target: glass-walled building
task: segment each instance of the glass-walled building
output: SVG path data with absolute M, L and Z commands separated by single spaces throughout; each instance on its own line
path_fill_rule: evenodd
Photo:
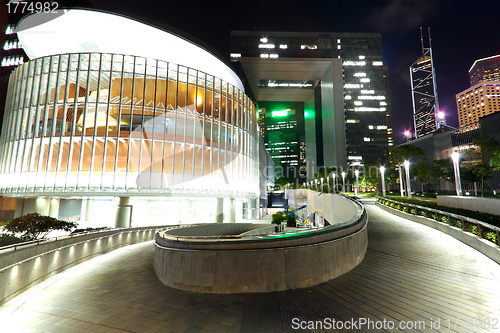
M 191 62 L 177 63 L 170 61 L 169 56 L 159 58 L 143 49 L 143 55 L 118 54 L 123 48 L 117 47 L 117 53 L 97 52 L 90 46 L 88 52 L 72 52 L 76 49 L 62 43 L 53 49 L 67 49 L 67 53 L 54 54 L 48 43 L 43 55 L 21 65 L 11 74 L 0 144 L 0 190 L 3 195 L 98 196 L 176 196 L 253 199 L 259 196 L 259 167 L 257 117 L 255 105 L 243 91 L 241 82 L 228 75 L 229 66 L 216 64 L 227 72 L 220 72 L 229 82 L 218 76 L 217 67 L 204 49 L 199 57 Z M 115 15 L 78 10 L 74 10 L 50 21 L 53 26 L 58 19 L 88 19 L 94 21 L 117 20 Z M 18 33 L 29 56 L 39 53 L 38 41 L 30 39 L 45 28 L 43 24 Z M 148 32 L 159 33 L 156 29 L 122 17 L 117 19 L 126 25 L 139 25 Z M 95 49 L 104 49 L 107 40 L 97 40 Z M 193 46 L 189 41 L 182 40 L 187 50 Z M 211 73 L 199 68 L 209 68 Z M 169 37 L 170 33 L 159 31 Z
M 262 103 L 277 101 L 298 102 L 303 103 L 305 128 L 305 144 L 308 179 L 325 168 L 353 166 L 386 161 L 389 147 L 393 145 L 389 96 L 386 72 L 383 65 L 381 34 L 375 33 L 297 32 L 265 31 L 231 31 L 230 59 L 246 73 L 249 85 L 260 107 Z

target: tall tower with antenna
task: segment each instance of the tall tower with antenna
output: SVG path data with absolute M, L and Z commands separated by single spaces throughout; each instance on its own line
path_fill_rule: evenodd
M 412 92 L 415 139 L 433 132 L 446 124 L 443 113 L 439 111 L 439 106 L 435 71 L 432 54 L 430 28 L 428 28 L 429 43 L 429 47 L 424 47 L 422 28 L 420 28 L 422 54 L 410 67 L 411 86 Z

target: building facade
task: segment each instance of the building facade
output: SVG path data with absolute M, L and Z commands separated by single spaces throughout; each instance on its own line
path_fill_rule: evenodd
M 307 173 L 309 179 L 322 168 L 354 166 L 383 160 L 388 152 L 389 141 L 392 131 L 387 124 L 390 114 L 387 97 L 386 80 L 383 67 L 381 38 L 380 34 L 280 32 L 262 31 L 231 31 L 231 57 L 233 62 L 237 63 L 246 75 L 248 83 L 258 103 L 266 101 L 299 102 L 304 104 L 305 142 Z
M 184 200 L 217 200 L 217 204 L 207 204 L 216 210 L 205 222 L 222 221 L 224 197 L 230 201 L 229 220 L 235 220 L 234 198 L 254 207 L 260 193 L 259 178 L 259 139 L 256 107 L 243 90 L 241 82 L 228 66 L 207 51 L 184 39 L 136 21 L 110 14 L 80 10 L 72 10 L 57 18 L 19 32 L 19 37 L 31 59 L 14 70 L 10 79 L 0 145 L 0 190 L 3 196 L 66 198 L 91 199 L 120 197 L 120 207 L 130 209 L 130 198 L 162 197 L 179 198 L 177 209 L 180 215 L 185 214 L 181 208 L 189 210 L 190 204 Z M 74 44 L 65 41 L 68 21 L 86 21 L 111 23 L 124 28 L 122 37 L 104 32 L 100 35 L 75 36 Z M 149 52 L 146 44 L 152 41 L 143 40 L 144 46 L 128 45 L 130 52 L 124 53 L 131 37 L 127 29 L 173 48 L 176 54 Z M 42 13 L 30 16 L 21 22 L 29 26 Z M 191 61 L 181 53 L 199 52 Z M 60 37 L 60 43 L 48 42 Z M 117 226 L 124 223 L 117 218 Z M 89 38 L 98 38 L 90 43 Z
M 486 81 L 500 81 L 500 55 L 493 56 L 476 60 L 469 70 L 469 79 L 471 87 L 479 83 Z
M 479 119 L 490 114 L 495 113 L 500 111 L 500 81 L 485 81 L 474 85 L 456 95 L 456 99 L 460 131 L 470 131 L 479 127 Z

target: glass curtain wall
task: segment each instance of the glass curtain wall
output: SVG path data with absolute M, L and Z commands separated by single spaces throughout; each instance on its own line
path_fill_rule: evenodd
M 202 72 L 163 61 L 132 56 L 109 54 L 64 54 L 35 59 L 17 68 L 11 75 L 0 143 L 0 185 L 2 193 L 31 192 L 67 192 L 110 191 L 114 192 L 143 191 L 150 192 L 179 191 L 228 193 L 254 195 L 258 193 L 258 142 L 255 105 L 244 93 L 226 82 Z

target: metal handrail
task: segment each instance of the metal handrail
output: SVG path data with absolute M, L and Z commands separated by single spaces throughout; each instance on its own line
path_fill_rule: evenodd
M 307 237 L 313 234 L 322 234 L 340 230 L 355 224 L 361 219 L 365 211 L 365 207 L 355 200 L 345 195 L 344 197 L 354 202 L 358 208 L 357 214 L 347 221 L 338 224 L 322 227 L 309 228 L 305 230 L 299 230 L 287 232 L 262 235 L 218 235 L 198 236 L 178 235 L 180 236 L 169 235 L 164 232 L 171 230 L 200 225 L 204 224 L 195 224 L 178 226 L 174 226 L 162 229 L 157 232 L 157 235 L 166 240 L 177 241 L 184 241 L 191 242 L 195 241 L 214 242 L 247 241 L 251 240 L 260 241 L 264 241 L 298 237 Z
M 119 228 L 113 228 L 102 230 L 83 231 L 81 232 L 67 235 L 48 238 L 43 238 L 35 240 L 17 243 L 4 246 L 0 247 L 0 253 L 11 248 L 15 251 L 20 247 L 23 247 L 31 245 L 40 245 L 41 242 L 45 244 L 49 242 L 53 242 L 64 239 L 70 239 L 78 236 L 84 236 L 88 234 L 97 234 L 107 232 L 117 232 L 121 230 L 126 230 L 131 232 L 137 229 L 144 228 L 150 228 L 147 226 L 143 226 L 141 227 Z M 153 228 L 155 227 L 150 227 Z
M 465 231 L 465 226 L 464 221 L 474 224 L 478 226 L 478 236 L 483 239 L 481 228 L 481 226 L 496 232 L 496 244 L 500 246 L 500 227 L 495 226 L 482 221 L 465 216 L 443 211 L 428 207 L 406 203 L 394 200 L 389 199 L 384 197 L 376 196 L 377 199 L 389 201 L 389 202 L 419 209 L 435 213 L 441 215 L 452 217 L 461 221 L 461 227 L 462 231 Z M 417 214 L 408 213 L 408 214 L 415 215 Z

